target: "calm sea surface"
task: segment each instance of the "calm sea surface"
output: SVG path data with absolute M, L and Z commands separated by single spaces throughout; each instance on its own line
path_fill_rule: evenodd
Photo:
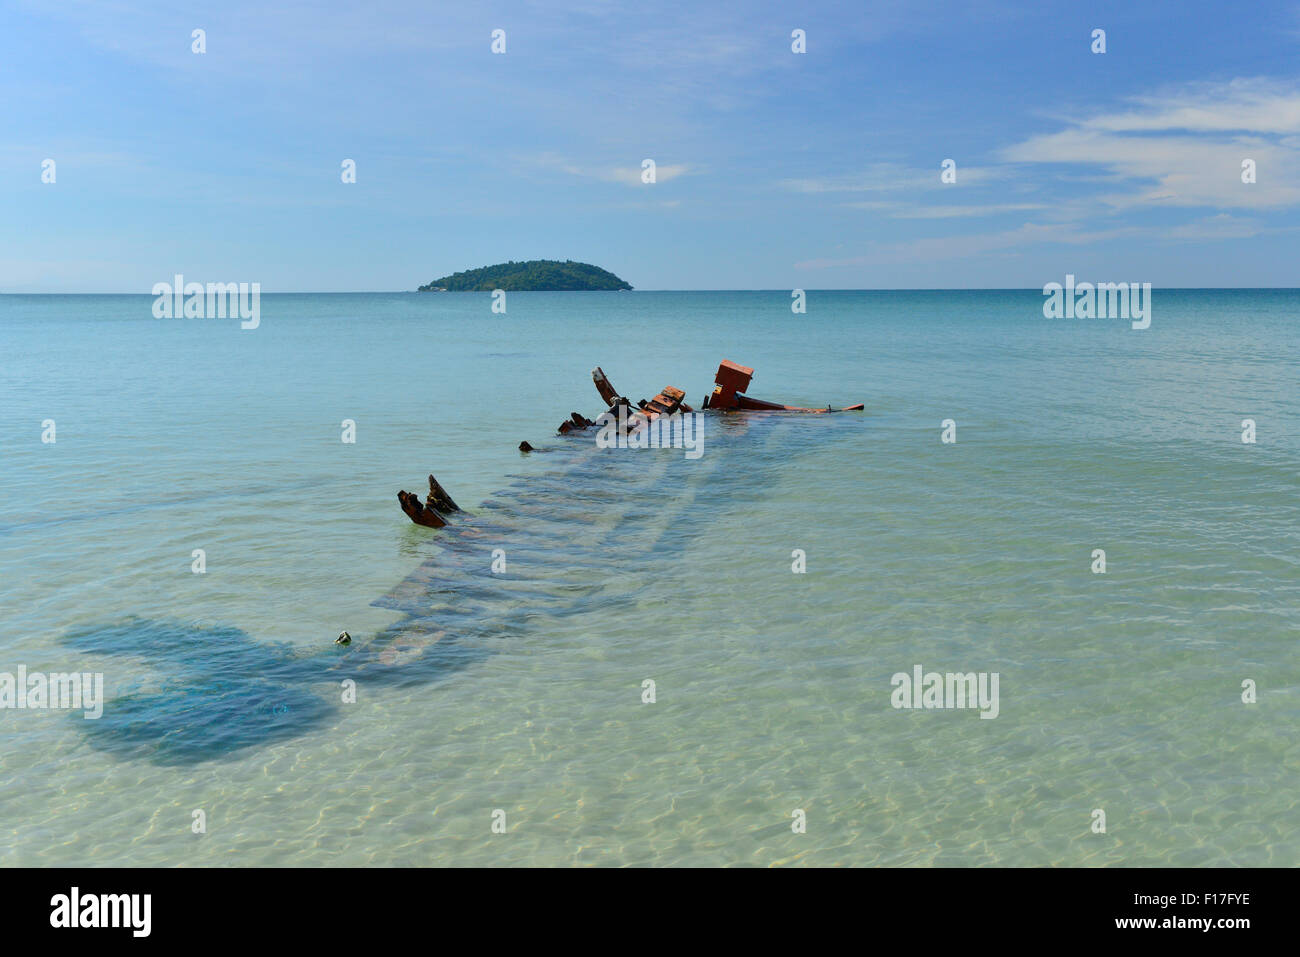
M 149 296 L 0 296 L 0 672 L 103 672 L 107 702 L 98 722 L 67 711 L 0 710 L 0 865 L 401 864 L 1298 865 L 1300 848 L 1300 291 L 1156 291 L 1149 330 L 1118 319 L 1045 320 L 1040 292 L 810 292 L 807 315 L 791 314 L 789 293 L 509 293 L 507 315 L 493 315 L 488 294 L 266 295 L 256 331 L 229 320 L 154 320 Z M 699 460 L 675 450 L 597 450 L 591 437 L 553 437 L 567 413 L 601 410 L 588 373 L 598 363 L 634 399 L 679 384 L 698 405 L 722 357 L 757 368 L 752 395 L 800 405 L 867 403 L 864 414 L 709 417 Z M 924 670 L 1000 674 L 1000 714 L 984 721 L 975 710 L 895 710 L 891 675 Z M 421 491 L 431 470 L 467 511 L 456 535 L 415 527 L 397 509 L 398 488 Z M 955 420 L 957 443 L 940 442 L 943 420 Z M 806 552 L 807 573 L 791 573 L 793 550 Z M 1106 574 L 1091 573 L 1096 548 L 1106 550 Z M 1257 442 L 1242 443 L 1243 419 L 1256 422 Z M 355 445 L 340 441 L 345 419 L 356 422 Z M 206 574 L 192 573 L 193 550 L 205 551 Z M 1257 682 L 1257 703 L 1242 703 L 1245 680 Z M 794 810 L 806 812 L 807 833 L 792 833 Z M 553 451 L 522 457 L 521 439 Z

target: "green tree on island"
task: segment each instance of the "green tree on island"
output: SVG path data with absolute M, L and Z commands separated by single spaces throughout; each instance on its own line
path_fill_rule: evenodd
M 511 262 L 455 273 L 418 287 L 419 291 L 489 291 L 497 289 L 512 291 L 632 290 L 631 285 L 608 271 L 594 265 L 572 261 L 533 260 L 522 262 Z

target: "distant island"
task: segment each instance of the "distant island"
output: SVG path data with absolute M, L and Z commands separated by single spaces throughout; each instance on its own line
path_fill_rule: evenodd
M 430 282 L 418 287 L 418 291 L 491 291 L 497 289 L 517 291 L 632 290 L 631 285 L 608 271 L 590 264 L 571 261 L 532 260 L 521 262 L 510 262 L 456 273 Z

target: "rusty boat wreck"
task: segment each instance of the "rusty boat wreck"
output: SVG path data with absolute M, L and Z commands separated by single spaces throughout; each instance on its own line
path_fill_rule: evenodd
M 685 403 L 686 391 L 674 386 L 666 386 L 652 398 L 638 400 L 635 404 L 616 390 L 602 369 L 597 366 L 592 372 L 594 386 L 607 409 L 594 420 L 574 411 L 557 426 L 557 434 L 563 435 L 596 427 L 600 418 L 607 414 L 613 416 L 621 429 L 631 434 L 659 417 L 698 411 Z M 786 405 L 750 397 L 746 392 L 754 376 L 754 369 L 725 359 L 719 365 L 712 392 L 705 397 L 699 411 L 768 413 L 773 412 L 820 414 L 865 410 L 863 403 L 838 408 L 810 408 Z M 431 473 L 428 477 L 429 491 L 423 503 L 417 494 L 401 490 L 397 494 L 400 507 L 413 523 L 432 528 L 446 527 L 449 516 L 460 509 Z M 519 450 L 525 453 L 540 451 L 526 441 L 520 443 Z

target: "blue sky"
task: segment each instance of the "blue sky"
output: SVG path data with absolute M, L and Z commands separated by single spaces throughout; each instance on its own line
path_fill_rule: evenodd
M 0 14 L 0 292 L 143 292 L 178 272 L 195 281 L 260 281 L 264 291 L 406 290 L 446 273 L 510 259 L 569 258 L 601 264 L 642 289 L 1040 287 L 1069 273 L 1099 281 L 1150 281 L 1156 286 L 1300 286 L 1300 3 L 866 3 L 394 3 L 4 2 Z M 642 159 L 656 160 L 657 183 L 640 182 Z M 506 30 L 506 54 L 490 52 L 492 30 Z M 356 160 L 357 183 L 341 183 L 342 160 Z M 1257 161 L 1257 183 L 1241 183 L 1244 158 Z M 957 162 L 957 183 L 939 181 L 945 158 Z M 1094 28 L 1105 29 L 1107 53 L 1090 52 Z M 207 53 L 191 53 L 193 29 L 205 29 Z M 806 30 L 807 53 L 791 52 L 793 29 Z M 55 159 L 56 183 L 40 182 L 44 159 Z

